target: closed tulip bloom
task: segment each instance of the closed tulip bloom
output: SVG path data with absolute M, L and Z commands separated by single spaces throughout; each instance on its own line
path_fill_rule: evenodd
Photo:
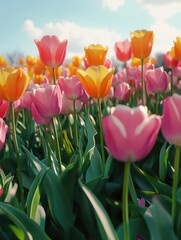
M 151 70 L 146 71 L 145 75 L 145 79 L 147 83 L 146 87 L 147 87 L 148 91 L 149 90 L 153 93 L 159 93 L 167 91 L 169 87 L 169 77 L 166 71 L 164 71 L 163 67 L 159 67 Z
M 156 141 L 157 136 L 161 126 L 161 117 L 154 115 L 148 116 L 147 106 L 140 106 L 133 108 L 123 105 L 118 105 L 115 109 L 113 113 L 104 117 L 102 121 L 103 127 L 104 136 L 106 145 L 111 155 L 116 159 L 120 161 L 135 161 L 140 160 L 147 156 L 152 149 Z
M 53 117 L 59 115 L 62 109 L 62 98 L 61 91 L 59 85 L 46 85 L 48 86 L 38 88 L 33 90 L 32 98 L 31 111 L 34 119 L 37 124 L 45 125 L 50 123 Z
M 24 70 L 20 68 L 15 69 L 13 68 L 8 67 L 6 68 L 0 68 L 0 99 L 5 100 L 11 102 L 15 101 L 21 98 L 24 94 L 27 87 L 29 83 L 29 78 L 28 73 Z
M 127 39 L 121 42 L 116 42 L 114 46 L 115 54 L 116 54 L 116 58 L 120 61 L 125 62 L 131 59 L 132 55 L 132 50 L 130 41 Z
M 60 87 L 63 91 L 65 96 L 70 100 L 76 100 L 80 99 L 83 94 L 84 90 L 84 89 L 81 82 L 79 80 L 76 74 L 71 77 L 60 77 L 58 81 Z
M 163 55 L 163 58 L 165 67 L 170 68 L 170 69 L 176 66 L 177 66 L 178 62 L 179 61 L 175 59 L 171 56 L 171 52 L 169 51 L 167 51 L 166 54 Z
M 51 35 L 46 35 L 39 41 L 35 39 L 34 41 L 38 49 L 40 56 L 41 61 L 47 66 L 51 68 L 56 68 L 62 65 L 64 61 L 66 54 L 67 40 L 60 41 L 58 37 L 54 35 L 50 36 Z
M 176 40 L 175 42 L 174 40 L 174 49 L 175 59 L 180 60 L 181 60 L 181 37 L 177 37 Z
M 116 87 L 114 96 L 115 96 L 116 99 L 123 101 L 127 101 L 131 91 L 131 89 L 128 83 L 124 82 L 123 83 L 119 83 Z
M 99 99 L 104 97 L 108 95 L 112 84 L 112 79 L 114 71 L 114 68 L 109 68 L 108 70 L 105 66 L 101 65 L 99 66 L 92 66 L 86 69 L 86 71 L 85 71 L 81 69 L 77 70 L 77 75 L 83 86 L 85 90 L 88 94 L 90 97 Z
M 143 30 L 137 30 L 133 32 L 131 32 L 131 38 L 132 48 L 133 56 L 140 59 L 144 59 L 149 57 L 151 53 L 154 39 L 154 35 L 153 31 Z
M 89 66 L 93 66 L 104 65 L 105 62 L 108 49 L 108 47 L 103 47 L 102 45 L 98 44 L 94 45 L 94 44 L 90 45 L 88 47 L 84 48 L 85 53 L 85 57 L 87 61 Z
M 164 137 L 170 144 L 173 144 L 177 146 L 181 146 L 181 103 L 181 96 L 175 93 L 175 94 L 166 98 L 163 103 L 163 114 L 162 125 L 161 129 Z
M 8 127 L 5 122 L 1 117 L 0 119 L 0 151 L 2 149 L 5 143 L 6 137 L 7 131 L 8 133 Z

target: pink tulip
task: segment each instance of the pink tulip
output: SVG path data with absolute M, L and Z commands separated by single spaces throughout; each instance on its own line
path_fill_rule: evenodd
M 9 102 L 4 100 L 1 100 L 0 98 L 0 118 L 5 118 L 8 110 L 9 108 Z
M 181 77 L 181 68 L 180 64 L 175 67 L 173 67 L 172 72 L 173 72 L 173 76 L 179 78 Z
M 169 87 L 169 77 L 166 71 L 164 71 L 163 67 L 158 67 L 160 68 L 151 69 L 153 70 L 148 70 L 145 74 L 146 86 L 148 90 L 149 92 L 149 90 L 153 93 L 159 93 L 167 91 Z
M 39 41 L 35 39 L 34 41 L 37 46 L 40 56 L 41 61 L 47 66 L 51 68 L 56 68 L 62 65 L 64 61 L 66 53 L 67 41 L 67 40 L 60 41 L 58 37 L 54 35 L 50 36 L 51 35 L 46 35 Z
M 62 97 L 62 107 L 61 114 L 64 115 L 68 115 L 74 113 L 74 106 L 73 101 L 68 99 L 64 94 Z M 82 111 L 81 110 L 83 106 L 83 102 L 79 101 L 81 100 L 76 100 L 75 103 L 75 108 L 76 112 Z
M 104 117 L 102 121 L 103 125 L 103 129 L 105 141 L 107 147 L 111 155 L 116 159 L 120 161 L 133 161 L 140 160 L 147 156 L 152 149 L 156 141 L 157 136 L 161 126 L 161 117 L 154 115 L 148 117 L 147 107 L 143 106 L 139 106 L 134 108 L 131 108 L 125 105 L 118 105 L 115 109 L 113 113 Z
M 131 59 L 132 53 L 131 42 L 127 39 L 121 42 L 116 42 L 114 48 L 116 56 L 119 61 L 125 62 Z
M 33 90 L 32 99 L 31 109 L 32 115 L 36 123 L 39 124 L 43 125 L 48 124 L 50 123 L 53 117 L 59 115 L 62 109 L 62 98 L 61 91 L 59 85 L 47 85 L 47 86 L 40 88 L 35 89 Z
M 32 95 L 33 95 L 32 91 L 26 91 L 24 95 L 21 99 L 21 107 L 24 108 L 28 109 L 29 111 L 31 109 L 32 99 Z
M 8 127 L 5 122 L 1 117 L 0 120 L 0 151 L 2 149 L 5 143 L 6 137 L 6 135 L 9 129 L 8 128 Z
M 128 84 L 124 82 L 123 83 L 119 83 L 116 87 L 114 96 L 115 96 L 116 99 L 123 101 L 127 101 L 131 91 L 131 89 L 129 85 L 130 84 Z
M 80 99 L 83 94 L 84 90 L 84 89 L 81 82 L 79 80 L 77 76 L 78 75 L 74 75 L 70 77 L 60 77 L 58 81 L 60 87 L 63 91 L 65 96 L 70 100 L 76 100 Z
M 162 125 L 161 129 L 164 137 L 170 144 L 173 144 L 177 146 L 181 146 L 181 96 L 175 93 L 175 94 L 166 98 L 163 103 L 163 114 Z

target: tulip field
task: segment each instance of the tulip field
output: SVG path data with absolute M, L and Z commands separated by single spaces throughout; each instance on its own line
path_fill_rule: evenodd
M 18 65 L 12 66 L 4 56 L 0 56 L 0 223 L 0 239 L 5 240 L 13 239 L 28 240 L 159 240 L 181 240 L 181 167 L 180 163 L 181 127 L 181 36 L 173 40 L 173 47 L 163 54 L 163 65 L 158 67 L 156 58 L 151 58 L 151 54 L 154 43 L 154 32 L 146 30 L 137 30 L 130 33 L 130 39 L 114 43 L 115 58 L 119 64 L 115 66 L 112 60 L 106 57 L 110 46 L 103 46 L 98 43 L 92 43 L 88 46 L 83 46 L 85 56 L 74 56 L 69 62 L 66 57 L 68 40 L 61 40 L 55 35 L 46 35 L 31 42 L 37 46 L 37 57 L 27 56 L 18 59 Z

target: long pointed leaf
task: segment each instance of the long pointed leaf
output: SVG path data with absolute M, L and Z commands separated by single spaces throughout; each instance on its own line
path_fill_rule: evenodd
M 32 220 L 26 215 L 21 211 L 18 209 L 13 207 L 13 206 L 0 202 L 0 210 L 13 221 L 14 224 L 22 230 L 23 230 L 24 234 L 24 238 L 22 238 L 26 240 L 37 239 L 46 240 L 50 240 L 50 239 L 46 234 L 40 227 L 37 223 Z
M 96 215 L 99 221 L 98 227 L 100 223 L 101 225 L 101 230 L 104 232 L 100 235 L 106 236 L 107 238 L 107 240 L 117 240 L 119 239 L 112 223 L 109 217 L 109 216 L 99 200 L 98 199 L 93 193 L 93 192 L 86 187 L 80 180 L 79 183 L 83 191 L 86 195 L 92 205 Z M 105 238 L 104 240 L 106 240 Z

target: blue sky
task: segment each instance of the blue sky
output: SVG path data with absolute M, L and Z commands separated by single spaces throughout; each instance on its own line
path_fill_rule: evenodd
M 111 57 L 114 56 L 114 46 L 115 42 L 125 40 L 126 38 L 130 39 L 130 32 L 140 29 L 154 30 L 155 38 L 152 54 L 153 56 L 158 52 L 166 52 L 173 46 L 173 42 L 177 36 L 181 36 L 181 0 L 174 0 L 115 0 L 52 0 L 48 1 L 42 0 L 33 0 L 29 1 L 25 0 L 7 0 L 1 2 L 0 25 L 0 55 L 5 55 L 16 51 L 26 55 L 38 56 L 38 52 L 33 39 L 41 39 L 42 36 L 48 34 L 53 35 L 58 35 L 60 39 L 68 39 L 67 54 L 67 58 L 76 55 L 84 56 L 84 48 L 90 44 L 95 44 L 99 43 L 109 47 L 108 55 Z

